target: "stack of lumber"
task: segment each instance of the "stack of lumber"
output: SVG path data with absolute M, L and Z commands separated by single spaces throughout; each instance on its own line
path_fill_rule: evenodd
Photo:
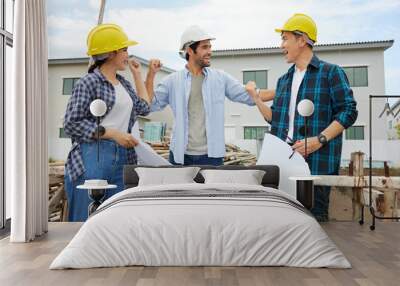
M 146 142 L 148 144 L 155 150 L 157 154 L 168 160 L 169 156 L 169 143 L 164 142 L 160 143 L 156 143 Z
M 255 155 L 250 153 L 249 151 L 243 150 L 237 146 L 232 144 L 225 144 L 226 152 L 224 159 L 224 165 L 242 165 L 246 166 L 255 165 L 257 160 Z M 155 143 L 147 142 L 159 155 L 168 160 L 169 154 L 169 142 L 167 141 L 165 142 Z
M 63 170 L 64 168 L 63 163 L 57 164 L 59 163 L 50 163 L 49 166 L 49 221 L 53 222 L 66 221 L 67 219 L 67 204 L 66 195 L 64 189 L 64 180 Z
M 224 161 L 224 165 L 241 165 L 248 166 L 255 165 L 257 160 L 255 155 L 250 153 L 249 151 L 243 150 L 238 147 L 238 146 L 231 144 L 225 144 L 226 153 L 225 154 Z

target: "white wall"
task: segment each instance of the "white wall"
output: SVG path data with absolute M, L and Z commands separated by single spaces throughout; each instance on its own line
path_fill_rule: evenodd
M 368 87 L 352 87 L 357 104 L 357 108 L 359 112 L 357 120 L 354 125 L 364 125 L 365 138 L 369 138 L 369 95 L 385 95 L 384 62 L 384 54 L 382 49 L 370 49 L 368 50 L 354 50 L 336 53 L 330 52 L 319 53 L 321 59 L 343 66 L 368 66 Z M 387 130 L 386 132 L 387 120 L 386 115 L 378 118 L 383 109 L 385 104 L 385 100 L 379 99 L 373 99 L 372 109 L 373 129 L 373 133 L 372 135 L 374 139 L 387 139 Z
M 69 151 L 71 146 L 71 140 L 68 138 L 59 138 L 59 128 L 61 128 L 63 123 L 63 118 L 70 95 L 62 95 L 63 83 L 63 78 L 81 77 L 87 73 L 87 63 L 81 64 L 49 64 L 49 78 L 48 89 L 49 93 L 48 110 L 48 116 L 49 120 L 48 124 L 49 144 L 49 158 L 57 160 L 66 160 Z M 153 113 L 147 117 L 154 121 L 165 121 L 170 127 L 172 122 L 172 113 L 168 106 L 164 111 Z M 168 74 L 164 71 L 160 71 L 156 77 L 156 84 L 162 78 Z M 122 75 L 133 83 L 133 79 L 129 72 L 125 71 Z M 147 66 L 142 65 L 142 72 L 144 78 L 147 71 Z
M 340 66 L 368 66 L 368 87 L 352 87 L 353 91 L 359 113 L 357 120 L 354 125 L 359 125 L 364 126 L 364 131 L 365 139 L 369 139 L 369 132 L 368 128 L 369 118 L 369 94 L 385 94 L 384 63 L 384 54 L 383 49 L 368 49 L 366 50 L 320 51 L 315 54 L 322 60 L 336 64 Z M 212 67 L 224 70 L 242 82 L 243 78 L 243 70 L 257 70 L 261 69 L 268 70 L 268 88 L 275 89 L 278 78 L 285 73 L 291 66 L 284 61 L 282 54 L 265 54 L 263 55 L 247 55 L 223 57 L 214 56 L 212 60 Z M 258 111 L 256 107 L 251 107 L 225 100 L 225 116 L 226 140 L 231 142 L 243 140 L 244 136 L 243 131 L 245 126 L 264 126 L 268 125 Z M 373 133 L 372 135 L 375 140 L 383 140 L 387 139 L 387 120 L 385 115 L 379 119 L 378 116 L 384 108 L 385 100 L 374 100 L 373 105 Z M 350 151 L 352 146 L 360 146 L 363 151 L 367 149 L 364 141 L 354 140 L 348 141 L 344 140 L 344 151 L 341 159 L 350 159 L 350 152 L 346 152 L 348 147 Z

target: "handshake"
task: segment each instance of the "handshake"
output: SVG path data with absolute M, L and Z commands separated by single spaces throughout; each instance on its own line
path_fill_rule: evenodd
M 263 103 L 273 100 L 275 96 L 275 90 L 259 89 L 254 81 L 249 81 L 244 87 L 247 92 L 252 99 L 262 115 L 268 122 L 270 122 L 272 118 L 272 111 L 270 107 Z
M 261 100 L 260 95 L 260 89 L 258 88 L 257 87 L 255 82 L 253 81 L 248 81 L 246 85 L 245 86 L 244 85 L 245 89 L 255 102 L 259 101 Z

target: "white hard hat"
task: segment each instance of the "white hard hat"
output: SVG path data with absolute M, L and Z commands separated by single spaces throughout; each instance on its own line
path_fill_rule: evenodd
M 180 46 L 179 53 L 182 58 L 186 58 L 186 48 L 193 43 L 200 41 L 207 40 L 215 40 L 215 38 L 209 35 L 203 30 L 198 26 L 194 25 L 189 27 L 182 33 Z

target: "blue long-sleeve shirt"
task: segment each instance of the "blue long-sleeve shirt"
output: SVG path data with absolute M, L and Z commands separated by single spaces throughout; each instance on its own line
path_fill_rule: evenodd
M 204 79 L 202 87 L 202 91 L 205 113 L 206 134 L 207 138 L 208 156 L 216 158 L 223 157 L 225 153 L 224 122 L 224 102 L 226 97 L 232 101 L 237 102 L 244 103 L 248 105 L 255 105 L 253 100 L 246 91 L 243 85 L 237 80 L 223 71 L 209 68 L 203 68 Z M 174 119 L 173 131 L 171 139 L 170 148 L 174 155 L 174 160 L 178 163 L 183 164 L 184 160 L 184 156 L 188 142 L 188 130 L 189 126 L 188 113 L 188 104 L 191 87 L 191 73 L 186 68 L 168 76 L 155 88 L 151 111 L 158 111 L 169 105 L 173 111 Z

